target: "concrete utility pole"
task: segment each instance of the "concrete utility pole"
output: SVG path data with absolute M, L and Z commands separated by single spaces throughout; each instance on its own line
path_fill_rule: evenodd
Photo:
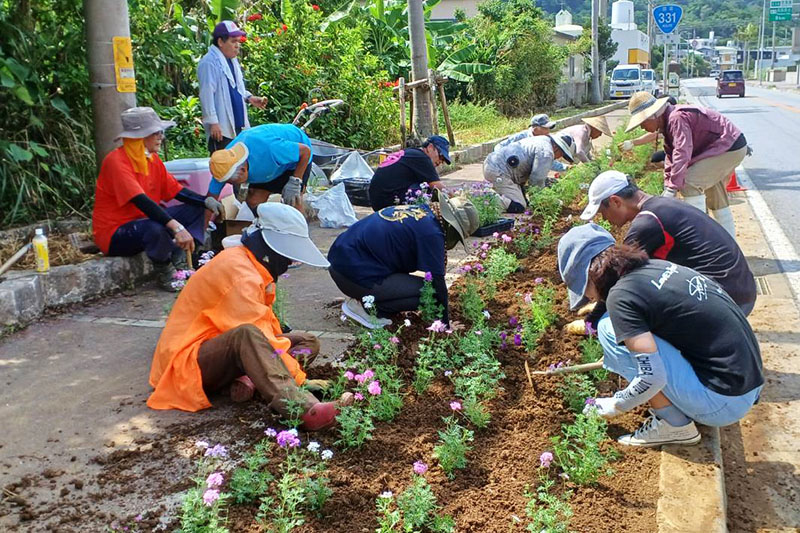
M 602 90 L 600 86 L 600 78 L 599 73 L 600 67 L 598 41 L 599 35 L 599 0 L 592 0 L 592 40 L 591 59 L 592 63 L 591 70 L 592 75 L 591 82 L 591 88 L 590 103 L 597 104 L 602 102 Z
M 413 81 L 428 79 L 428 68 L 427 45 L 425 34 L 425 26 L 422 0 L 408 0 L 408 16 L 411 47 L 412 71 Z M 433 128 L 431 108 L 431 95 L 434 88 L 422 87 L 414 87 L 413 103 L 414 107 L 413 114 L 414 123 L 412 127 L 420 137 L 426 138 L 433 134 Z
M 761 84 L 761 71 L 762 54 L 764 43 L 764 30 L 766 14 L 766 0 L 763 0 L 760 33 L 758 48 L 756 67 L 755 66 L 756 75 L 759 85 Z
M 771 68 L 774 69 L 776 58 L 776 23 L 777 22 L 773 21 L 772 36 L 772 51 L 771 64 Z
M 128 6 L 126 0 L 86 0 L 84 4 L 89 74 L 93 113 L 95 149 L 98 169 L 104 158 L 115 146 L 114 139 L 122 130 L 120 116 L 121 112 L 136 105 L 136 92 L 119 92 L 117 88 L 113 45 L 112 41 L 114 37 L 130 37 Z

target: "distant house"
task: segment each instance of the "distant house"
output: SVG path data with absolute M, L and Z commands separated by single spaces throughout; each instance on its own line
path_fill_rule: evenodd
M 571 105 L 575 106 L 580 105 L 588 99 L 588 88 L 584 68 L 585 57 L 581 54 L 569 56 L 562 69 L 562 79 L 557 91 L 557 106 L 562 107 Z M 554 29 L 554 42 L 559 45 L 566 46 L 578 40 L 584 30 L 581 26 L 572 24 L 572 17 L 570 13 L 562 9 L 556 16 L 556 25 Z

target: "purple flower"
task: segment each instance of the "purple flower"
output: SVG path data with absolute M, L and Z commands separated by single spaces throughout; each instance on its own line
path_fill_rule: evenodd
M 354 379 L 354 375 L 353 372 L 348 370 L 343 374 L 346 379 L 348 380 L 352 380 Z
M 389 341 L 394 344 L 399 344 L 400 342 L 399 338 L 395 336 L 391 336 L 393 337 L 390 337 Z
M 213 489 L 209 489 L 204 492 L 203 497 L 203 501 L 205 505 L 209 507 L 213 506 L 215 502 L 219 499 L 220 495 L 219 490 Z
M 143 519 L 143 515 L 140 513 L 134 518 L 135 522 L 141 522 Z
M 228 453 L 226 448 L 220 444 L 218 444 L 210 448 L 206 449 L 205 455 L 206 457 L 221 458 L 227 457 Z
M 540 277 L 538 277 L 534 279 L 534 283 L 536 284 L 540 284 L 544 282 L 544 278 Z
M 462 406 L 461 402 L 457 401 L 452 401 L 451 403 L 450 401 L 450 406 L 451 410 L 456 411 L 460 411 L 462 410 Z
M 425 272 L 424 277 L 424 281 L 427 282 L 431 282 L 432 280 L 432 276 L 431 272 Z
M 516 316 L 512 316 L 509 320 L 509 323 L 512 327 L 517 325 L 518 323 L 519 322 L 517 317 Z
M 477 241 L 473 241 L 472 244 L 473 247 L 477 247 L 479 246 L 479 242 Z
M 366 380 L 367 378 L 362 374 L 356 374 L 354 377 L 354 378 L 359 384 L 363 384 Z
M 454 373 L 450 370 L 446 370 L 444 373 L 444 376 L 447 377 L 451 376 Z
M 428 465 L 427 464 L 423 462 L 418 460 L 413 465 L 413 469 L 416 474 L 421 475 L 425 474 L 426 473 L 428 469 Z
M 531 215 L 531 211 L 530 210 L 526 210 L 524 213 L 524 215 L 529 216 Z
M 377 343 L 373 345 L 373 349 L 377 350 L 381 350 L 383 348 L 381 344 Z
M 472 266 L 467 264 L 462 267 L 463 272 L 468 272 L 472 270 Z
M 505 234 L 504 233 L 501 237 L 502 241 L 508 243 L 512 241 L 512 237 Z
M 506 340 L 507 336 L 507 333 L 505 331 L 501 331 L 499 334 L 499 336 L 501 339 L 502 340 Z
M 290 278 L 290 274 L 288 273 L 284 273 L 279 276 L 283 279 L 287 279 Z
M 514 337 L 513 341 L 515 346 L 520 346 L 522 343 L 522 338 L 520 334 L 515 334 Z
M 218 472 L 214 472 L 208 476 L 206 482 L 207 488 L 213 489 L 221 486 L 224 480 L 223 475 Z
M 506 342 L 502 342 L 499 347 L 500 349 L 504 349 L 507 348 L 507 344 Z
M 539 233 L 540 235 L 540 229 L 537 227 L 534 228 L 534 233 L 538 235 Z
M 276 440 L 279 446 L 283 448 L 292 448 L 300 446 L 300 440 L 297 436 L 294 431 L 290 430 L 285 430 L 278 433 Z
M 549 468 L 554 458 L 553 454 L 551 452 L 548 451 L 544 452 L 540 455 L 540 466 L 544 468 Z
M 447 328 L 447 327 L 444 323 L 439 320 L 436 320 L 427 328 L 426 329 L 433 332 L 438 333 L 444 332 Z
M 596 404 L 595 398 L 591 397 L 589 397 L 585 399 L 585 405 L 588 405 L 595 406 Z
M 480 256 L 482 259 L 486 259 L 487 255 L 486 252 L 482 252 L 480 255 Z
M 597 331 L 592 325 L 590 322 L 586 321 L 585 324 L 585 329 L 586 335 L 591 336 L 595 336 L 597 335 Z
M 356 400 L 360 401 L 364 399 L 364 397 L 361 393 L 357 392 L 354 395 L 355 400 Z
M 529 292 L 525 294 L 524 299 L 525 303 L 530 305 L 531 303 L 532 305 L 532 294 Z
M 484 242 L 481 246 L 481 250 L 485 251 L 489 250 L 490 246 L 488 242 Z
M 376 396 L 381 394 L 382 390 L 380 386 L 379 381 L 375 380 L 377 381 L 372 381 L 368 386 L 367 390 L 371 395 Z
M 267 437 L 274 437 L 277 435 L 277 431 L 276 430 L 272 428 L 269 428 L 264 432 Z
M 372 379 L 374 376 L 375 375 L 373 370 L 369 369 L 365 370 L 367 371 L 364 371 L 363 375 L 365 379 Z

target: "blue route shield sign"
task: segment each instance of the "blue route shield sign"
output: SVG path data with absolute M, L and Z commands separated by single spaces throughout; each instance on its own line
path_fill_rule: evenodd
M 666 34 L 672 33 L 676 28 L 682 17 L 683 10 L 679 5 L 663 5 L 662 6 L 658 6 L 653 9 L 653 16 L 656 24 L 661 31 Z

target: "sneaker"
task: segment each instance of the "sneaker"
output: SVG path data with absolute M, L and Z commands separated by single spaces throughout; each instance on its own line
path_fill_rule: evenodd
M 232 401 L 238 403 L 247 402 L 253 398 L 255 391 L 255 386 L 251 379 L 248 376 L 244 375 L 237 378 L 231 383 L 230 390 L 230 396 Z
M 342 305 L 342 312 L 348 317 L 369 329 L 378 329 L 392 324 L 392 321 L 388 319 L 374 317 L 367 312 L 359 301 L 353 298 L 347 298 Z
M 618 438 L 618 442 L 624 445 L 644 447 L 655 447 L 667 444 L 671 444 L 692 445 L 696 444 L 701 440 L 701 436 L 693 421 L 683 426 L 676 427 L 671 425 L 666 421 L 658 418 L 652 410 L 650 410 L 651 416 L 632 434 L 624 435 Z

